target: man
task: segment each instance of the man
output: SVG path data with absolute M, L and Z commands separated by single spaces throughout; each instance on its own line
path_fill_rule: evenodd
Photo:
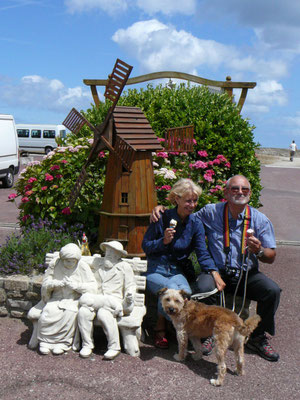
M 289 147 L 290 149 L 290 161 L 293 161 L 294 156 L 297 149 L 297 146 L 294 140 L 293 140 Z
M 97 318 L 100 322 L 106 336 L 107 337 L 108 347 L 107 351 L 104 355 L 104 359 L 111 360 L 119 355 L 121 349 L 120 345 L 119 332 L 117 321 L 117 317 L 128 314 L 132 311 L 134 304 L 134 298 L 136 291 L 136 285 L 132 268 L 127 262 L 122 261 L 121 257 L 126 257 L 127 253 L 123 248 L 122 244 L 116 241 L 102 243 L 100 247 L 106 253 L 104 258 L 95 258 L 93 266 L 94 275 L 98 284 L 98 289 L 97 294 L 88 293 L 82 296 L 80 300 L 80 307 L 78 315 L 78 324 L 82 340 L 82 348 L 80 351 L 80 356 L 86 358 L 90 356 L 94 347 L 93 336 L 93 321 L 97 312 Z
M 226 203 L 208 204 L 197 213 L 204 225 L 208 243 L 208 248 L 215 262 L 215 268 L 203 268 L 197 279 L 197 293 L 209 292 L 216 288 L 221 291 L 234 293 L 238 282 L 239 274 L 244 271 L 242 279 L 237 293 L 243 295 L 246 264 L 248 264 L 248 276 L 246 288 L 246 297 L 257 302 L 257 311 L 262 320 L 248 341 L 247 346 L 264 358 L 270 361 L 278 361 L 280 355 L 275 352 L 270 344 L 266 334 L 275 335 L 275 314 L 279 304 L 281 290 L 276 283 L 259 271 L 259 261 L 270 264 L 274 262 L 276 255 L 276 243 L 272 224 L 266 216 L 252 207 L 248 206 L 251 195 L 250 183 L 244 176 L 236 175 L 229 179 L 224 190 L 224 196 L 227 201 Z M 243 253 L 245 249 L 245 243 L 243 233 L 249 228 L 254 229 L 254 235 L 247 237 L 248 255 L 242 268 Z M 213 339 L 209 338 L 204 344 L 203 353 L 207 355 L 211 353 L 213 345 Z M 209 298 L 208 303 L 216 302 L 216 298 Z

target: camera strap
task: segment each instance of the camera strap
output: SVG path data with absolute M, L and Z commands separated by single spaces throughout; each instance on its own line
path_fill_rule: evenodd
M 229 207 L 228 202 L 226 202 L 224 207 L 223 216 L 223 234 L 224 252 L 226 256 L 225 265 L 226 268 L 228 261 L 228 257 L 230 250 L 230 241 L 229 218 Z M 243 222 L 241 242 L 241 256 L 242 260 L 245 254 L 246 250 L 247 230 L 250 228 L 251 224 L 251 209 L 249 205 L 247 203 L 245 210 Z

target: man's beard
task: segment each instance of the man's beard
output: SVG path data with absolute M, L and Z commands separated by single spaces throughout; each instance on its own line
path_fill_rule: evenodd
M 248 203 L 249 201 L 249 196 L 231 196 L 231 202 L 235 205 L 244 205 Z

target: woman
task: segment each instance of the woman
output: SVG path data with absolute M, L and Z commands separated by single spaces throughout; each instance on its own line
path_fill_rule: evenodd
M 157 223 L 151 223 L 144 237 L 142 245 L 147 257 L 148 263 L 148 268 L 146 273 L 147 285 L 147 289 L 152 293 L 156 295 L 159 290 L 165 287 L 179 290 L 183 289 L 190 295 L 192 292 L 186 276 L 185 271 L 188 265 L 187 261 L 190 254 L 195 251 L 199 264 L 209 267 L 214 267 L 214 263 L 206 247 L 204 228 L 200 219 L 193 213 L 197 204 L 198 199 L 202 192 L 201 188 L 188 179 L 180 179 L 173 187 L 170 192 L 168 200 L 176 207 L 165 211 Z M 161 348 L 168 348 L 168 342 L 165 336 L 166 324 L 166 318 L 170 319 L 164 312 L 160 303 L 158 300 L 158 316 L 156 325 L 154 329 L 155 333 L 155 346 Z M 169 226 L 172 219 L 176 221 L 176 227 Z
M 44 277 L 42 285 L 42 295 L 45 305 L 38 321 L 37 336 L 39 343 L 39 349 L 41 354 L 47 354 L 51 352 L 57 355 L 62 354 L 70 349 L 72 344 L 77 324 L 77 318 L 79 303 L 79 299 L 82 294 L 87 292 L 92 293 L 96 292 L 97 288 L 97 282 L 89 266 L 81 260 L 81 251 L 76 244 L 71 243 L 61 248 L 58 258 L 54 259 L 47 270 Z

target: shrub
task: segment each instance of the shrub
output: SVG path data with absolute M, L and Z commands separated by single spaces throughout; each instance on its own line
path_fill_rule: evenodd
M 48 220 L 44 220 L 40 219 L 36 221 L 30 216 L 28 220 L 28 226 L 23 228 L 20 234 L 14 234 L 6 239 L 6 243 L 0 247 L 0 274 L 22 274 L 29 275 L 33 273 L 43 273 L 45 269 L 44 261 L 46 253 L 50 252 L 59 251 L 65 245 L 69 243 L 76 243 L 81 239 L 83 231 L 83 224 L 77 224 L 73 226 L 69 226 L 65 223 L 58 225 Z

